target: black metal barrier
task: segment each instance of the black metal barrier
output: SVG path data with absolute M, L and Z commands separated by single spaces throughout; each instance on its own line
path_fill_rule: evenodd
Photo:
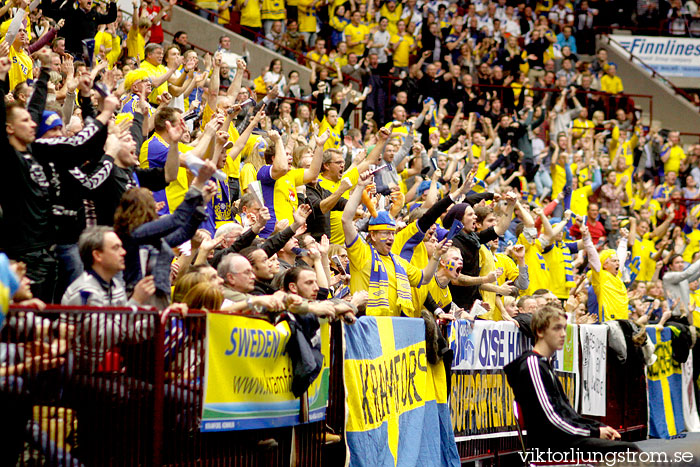
M 0 409 L 3 415 L 0 465 L 167 465 L 306 466 L 343 465 L 346 455 L 344 443 L 326 444 L 326 433 L 333 432 L 342 436 L 345 424 L 345 397 L 342 373 L 343 355 L 342 331 L 340 322 L 331 324 L 331 366 L 327 420 L 288 428 L 210 433 L 200 433 L 199 426 L 203 400 L 206 323 L 205 313 L 190 311 L 186 317 L 159 314 L 155 311 L 122 309 L 72 308 L 54 306 L 45 310 L 11 309 L 0 335 Z M 497 465 L 499 457 L 518 450 L 518 440 L 512 429 L 507 400 L 509 388 L 501 384 L 502 392 L 476 391 L 460 393 L 458 377 L 452 376 L 451 403 L 458 416 L 486 419 L 496 417 L 503 422 L 500 428 L 483 430 L 470 422 L 455 430 L 459 454 L 463 461 L 492 458 Z M 643 367 L 621 366 L 611 358 L 608 362 L 608 416 L 603 420 L 625 434 L 628 439 L 642 439 L 646 433 L 646 397 Z M 498 373 L 483 371 L 479 378 L 498 378 Z

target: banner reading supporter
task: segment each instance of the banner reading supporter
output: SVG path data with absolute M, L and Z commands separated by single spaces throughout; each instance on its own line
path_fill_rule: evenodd
M 450 408 L 453 430 L 458 441 L 464 441 L 476 437 L 492 437 L 517 436 L 517 428 L 513 408 L 513 395 L 502 368 L 530 347 L 530 343 L 513 324 L 504 322 L 459 320 L 451 322 L 448 331 L 448 339 L 454 354 L 451 378 Z M 578 395 L 578 340 L 577 325 L 567 325 L 567 338 L 564 348 L 556 354 L 553 365 L 558 376 L 571 403 L 575 406 Z
M 426 360 L 424 323 L 422 319 L 378 317 L 362 317 L 353 325 L 343 325 L 345 348 L 344 369 L 347 403 L 346 437 L 352 466 L 458 466 L 460 462 L 452 430 L 447 402 L 446 376 L 443 364 L 431 365 Z
M 205 379 L 201 431 L 224 431 L 268 428 L 300 424 L 300 400 L 293 395 L 291 388 L 293 372 L 291 360 L 285 350 L 291 331 L 286 321 L 275 325 L 264 320 L 238 316 L 210 313 L 207 317 L 207 329 Z M 324 356 L 323 370 L 307 390 L 309 405 L 309 422 L 324 419 L 328 396 L 329 358 L 329 331 L 327 321 L 321 321 L 322 352 Z
M 606 416 L 606 387 L 607 381 L 606 377 L 607 335 L 607 327 L 599 325 L 579 325 L 582 360 L 582 370 L 581 375 L 582 389 L 582 400 L 581 413 L 585 415 Z
M 646 330 L 648 337 L 655 346 L 656 363 L 647 367 L 649 430 L 649 437 L 669 439 L 681 433 L 685 427 L 682 396 L 682 366 L 672 358 L 672 331 L 669 327 L 661 329 L 649 326 Z

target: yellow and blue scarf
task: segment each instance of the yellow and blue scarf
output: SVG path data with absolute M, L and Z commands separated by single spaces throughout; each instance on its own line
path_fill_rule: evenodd
M 383 262 L 375 248 L 370 245 L 372 256 L 372 262 L 369 280 L 369 299 L 367 305 L 367 309 L 372 308 L 372 316 L 393 316 L 395 311 L 390 309 L 389 294 L 389 282 L 387 273 Z M 400 316 L 413 316 L 414 309 L 410 284 L 406 272 L 404 268 L 394 255 L 389 253 L 394 265 L 396 280 L 397 298 L 396 307 L 400 312 Z

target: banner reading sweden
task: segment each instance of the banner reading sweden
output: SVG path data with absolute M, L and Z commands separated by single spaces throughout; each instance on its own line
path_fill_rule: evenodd
M 443 364 L 431 365 L 426 361 L 424 320 L 410 318 L 362 317 L 355 325 L 343 326 L 345 345 L 344 374 L 347 398 L 346 436 L 349 450 L 351 466 L 459 466 L 460 462 L 454 438 L 447 400 L 446 377 Z
M 300 400 L 293 395 L 291 387 L 293 373 L 291 361 L 285 349 L 290 336 L 290 330 L 286 321 L 275 325 L 263 320 L 240 316 L 207 313 L 207 331 L 204 400 L 202 412 L 201 432 L 255 429 L 295 425 L 300 423 Z M 324 358 L 323 369 L 307 391 L 309 403 L 309 422 L 324 419 L 328 396 L 329 362 L 329 329 L 327 321 L 321 320 L 321 339 Z

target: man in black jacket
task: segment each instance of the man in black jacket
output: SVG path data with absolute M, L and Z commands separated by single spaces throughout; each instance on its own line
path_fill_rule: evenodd
M 77 58 L 83 58 L 83 40 L 91 40 L 95 37 L 98 25 L 111 23 L 117 20 L 117 8 L 116 1 L 109 0 L 107 14 L 100 14 L 93 8 L 93 0 L 79 0 L 77 6 L 72 1 L 50 0 L 41 0 L 41 7 L 43 14 L 57 21 L 64 17 L 66 23 L 63 29 L 65 40 L 65 50 Z
M 513 389 L 515 399 L 521 408 L 528 434 L 528 447 L 561 452 L 566 452 L 572 448 L 582 452 L 622 452 L 627 451 L 638 452 L 639 448 L 633 443 L 619 441 L 620 435 L 615 429 L 595 420 L 584 418 L 577 413 L 570 404 L 561 384 L 550 364 L 550 359 L 555 352 L 563 348 L 566 337 L 566 315 L 559 307 L 547 305 L 535 312 L 532 317 L 531 328 L 536 337 L 536 342 L 532 351 L 527 351 L 504 368 L 508 382 Z
M 5 104 L 4 83 L 0 83 L 0 128 L 5 128 L 6 132 L 0 132 L 0 152 L 3 156 L 6 179 L 0 186 L 0 205 L 4 211 L 0 224 L 0 248 L 12 259 L 27 263 L 27 276 L 33 280 L 32 289 L 35 296 L 46 302 L 52 302 L 57 267 L 54 249 L 56 242 L 56 231 L 51 219 L 53 200 L 59 187 L 57 172 L 69 170 L 101 155 L 101 151 L 94 151 L 95 145 L 102 147 L 106 137 L 106 125 L 119 104 L 117 97 L 109 96 L 104 99 L 101 112 L 96 119 L 88 122 L 83 130 L 73 137 L 61 137 L 35 140 L 36 129 L 42 118 L 47 90 L 51 60 L 49 54 L 40 54 L 41 73 L 35 85 L 33 96 L 27 110 L 20 104 Z M 0 57 L 0 80 L 4 82 L 11 63 L 6 57 Z

